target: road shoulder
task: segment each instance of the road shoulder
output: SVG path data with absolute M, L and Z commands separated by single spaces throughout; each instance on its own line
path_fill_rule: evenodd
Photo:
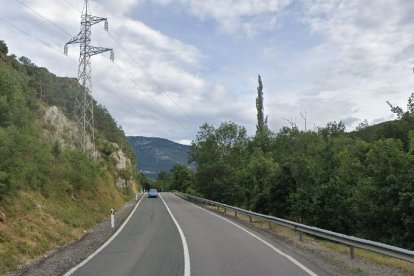
M 106 241 L 112 236 L 123 223 L 137 204 L 137 200 L 132 200 L 116 211 L 115 227 L 111 229 L 109 215 L 107 220 L 99 224 L 89 232 L 85 234 L 82 238 L 71 243 L 55 251 L 50 252 L 46 255 L 41 257 L 26 265 L 10 275 L 62 275 L 76 265 L 85 259 L 102 245 Z

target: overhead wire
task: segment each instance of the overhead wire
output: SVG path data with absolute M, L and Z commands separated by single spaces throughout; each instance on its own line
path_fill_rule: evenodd
M 81 10 L 74 5 L 74 4 L 67 0 L 62 0 L 65 2 L 75 9 L 76 10 L 80 12 L 80 13 L 83 11 Z
M 153 77 L 147 72 L 143 66 L 139 65 L 139 64 L 135 59 L 118 41 L 109 31 L 107 33 L 116 44 L 127 54 L 130 58 L 147 76 L 161 91 L 163 90 L 159 84 L 159 83 L 155 81 Z M 149 96 L 152 101 L 161 108 L 164 112 L 170 116 L 169 112 L 148 93 L 144 90 L 140 84 L 139 84 L 134 80 L 115 62 L 114 63 L 129 81 L 133 83 L 140 88 L 142 92 Z M 165 94 L 170 100 L 175 105 L 181 110 L 188 119 L 191 119 L 189 115 L 179 106 L 177 102 L 168 95 L 168 91 Z M 193 134 L 187 130 L 175 117 L 171 117 L 174 121 L 182 127 L 184 131 L 191 135 Z M 69 4 L 76 10 L 81 13 L 82 12 L 78 9 L 77 9 L 71 4 L 66 0 L 62 0 L 65 2 Z
M 159 83 L 153 78 L 145 68 L 146 67 L 141 66 L 135 59 L 121 44 L 112 34 L 112 33 L 108 31 L 109 36 L 113 39 L 116 44 L 127 54 L 130 58 L 145 74 L 157 87 L 159 90 L 163 91 L 163 89 Z M 175 105 L 190 119 L 192 119 L 190 117 L 185 111 L 168 93 L 168 91 L 165 91 L 165 94 L 174 104 Z
M 44 41 L 26 32 L 17 26 L 11 23 L 7 20 L 0 17 L 0 21 L 6 24 L 9 28 L 14 29 L 27 36 L 33 39 L 50 48 L 60 54 L 63 55 L 63 53 L 57 49 L 54 48 L 50 45 L 49 45 Z M 115 98 L 128 107 L 132 110 L 136 111 L 137 113 L 139 112 L 137 108 L 132 106 L 121 98 L 116 95 L 108 88 L 99 81 L 95 79 L 95 85 L 99 87 L 104 91 L 110 94 Z M 68 57 L 71 62 L 77 65 L 78 61 L 70 57 Z M 162 130 L 157 124 L 153 125 L 159 130 L 162 131 Z
M 37 37 L 34 36 L 25 31 L 13 24 L 6 20 L 2 18 L 0 18 L 0 22 L 1 21 L 7 25 L 11 28 L 12 28 L 32 38 L 49 47 L 53 47 L 51 45 Z
M 57 28 L 59 29 L 68 35 L 71 36 L 71 34 L 61 27 L 50 20 L 46 17 L 41 14 L 34 9 L 29 6 L 23 2 L 19 0 L 14 0 L 17 2 L 34 13 L 39 16 L 45 20 L 49 23 L 53 25 Z
M 179 121 L 173 116 L 159 103 L 135 81 L 131 78 L 129 76 L 118 64 L 114 63 L 118 69 L 118 70 L 122 72 L 127 79 L 132 83 L 140 88 L 140 91 L 144 93 L 157 105 L 185 131 L 189 134 L 192 135 L 192 133 L 182 125 L 180 121 Z M 65 33 L 69 35 L 71 35 L 71 34 L 61 27 L 44 16 L 32 8 L 28 5 L 24 3 L 19 0 L 14 0 L 18 3 L 22 5 L 46 21 Z M 79 11 L 75 6 L 68 1 L 66 0 L 62 0 L 65 2 L 73 8 Z M 115 41 L 115 39 L 110 35 L 111 38 L 119 45 L 123 48 L 120 44 L 119 42 Z M 36 37 L 33 38 L 35 38 L 42 43 L 46 45 L 48 44 L 46 43 L 45 43 Z M 177 103 L 174 102 L 176 106 L 180 108 L 183 111 L 181 107 L 179 107 Z M 23 32 L 23 33 L 32 37 L 34 37 L 25 32 Z M 170 99 L 172 101 L 173 101 L 171 98 L 167 95 Z M 23 30 L 19 29 L 17 30 L 21 31 Z M 7 23 L 4 19 L 3 21 Z M 128 53 L 128 55 L 132 56 Z M 50 44 L 49 47 L 51 47 Z M 137 63 L 136 60 L 135 63 Z
M 167 90 L 162 88 L 158 81 L 155 80 L 151 75 L 145 68 L 145 67 L 140 64 L 139 63 L 133 55 L 128 51 L 110 31 L 108 31 L 108 33 L 112 40 L 129 56 L 130 60 L 132 60 L 144 73 L 151 81 L 160 91 L 164 91 L 166 96 L 169 98 L 172 103 L 178 107 L 185 116 L 189 119 L 191 119 L 191 117 L 169 94 Z M 143 64 L 147 66 L 149 65 L 145 63 L 146 62 L 142 60 Z M 174 90 L 169 88 L 171 87 L 166 87 L 170 89 L 168 90 Z M 74 8 L 80 12 L 79 10 L 74 7 Z M 66 2 L 68 1 L 66 0 L 62 0 Z

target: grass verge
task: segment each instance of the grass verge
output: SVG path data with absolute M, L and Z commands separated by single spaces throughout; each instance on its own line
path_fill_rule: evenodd
M 82 237 L 87 232 L 109 216 L 111 207 L 117 209 L 121 207 L 128 201 L 133 198 L 133 187 L 127 191 L 122 191 L 116 188 L 113 177 L 105 173 L 96 179 L 94 188 L 90 190 L 81 190 L 69 197 L 65 188 L 65 183 L 56 183 L 50 186 L 46 195 L 40 191 L 28 190 L 22 190 L 18 192 L 17 196 L 9 198 L 0 204 L 0 275 L 4 275 L 19 268 L 37 258 L 47 254 Z

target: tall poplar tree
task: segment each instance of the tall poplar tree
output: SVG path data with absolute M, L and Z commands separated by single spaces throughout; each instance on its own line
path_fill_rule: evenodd
M 261 77 L 262 76 L 258 75 L 258 83 L 257 92 L 258 94 L 256 99 L 257 117 L 257 125 L 256 127 L 257 129 L 256 133 L 263 132 L 267 127 L 267 117 L 265 120 L 264 116 L 263 99 L 263 86 L 262 82 Z

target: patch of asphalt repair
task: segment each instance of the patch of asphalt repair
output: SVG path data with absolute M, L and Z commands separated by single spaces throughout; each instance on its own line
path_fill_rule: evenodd
M 73 242 L 33 261 L 17 271 L 10 274 L 14 276 L 31 275 L 62 275 L 76 265 L 85 259 L 96 250 L 115 233 L 125 220 L 138 202 L 134 199 L 125 204 L 122 208 L 115 213 L 115 227 L 111 229 L 110 222 L 110 217 L 98 225 L 80 239 Z M 137 199 L 139 200 L 143 195 L 142 195 Z

